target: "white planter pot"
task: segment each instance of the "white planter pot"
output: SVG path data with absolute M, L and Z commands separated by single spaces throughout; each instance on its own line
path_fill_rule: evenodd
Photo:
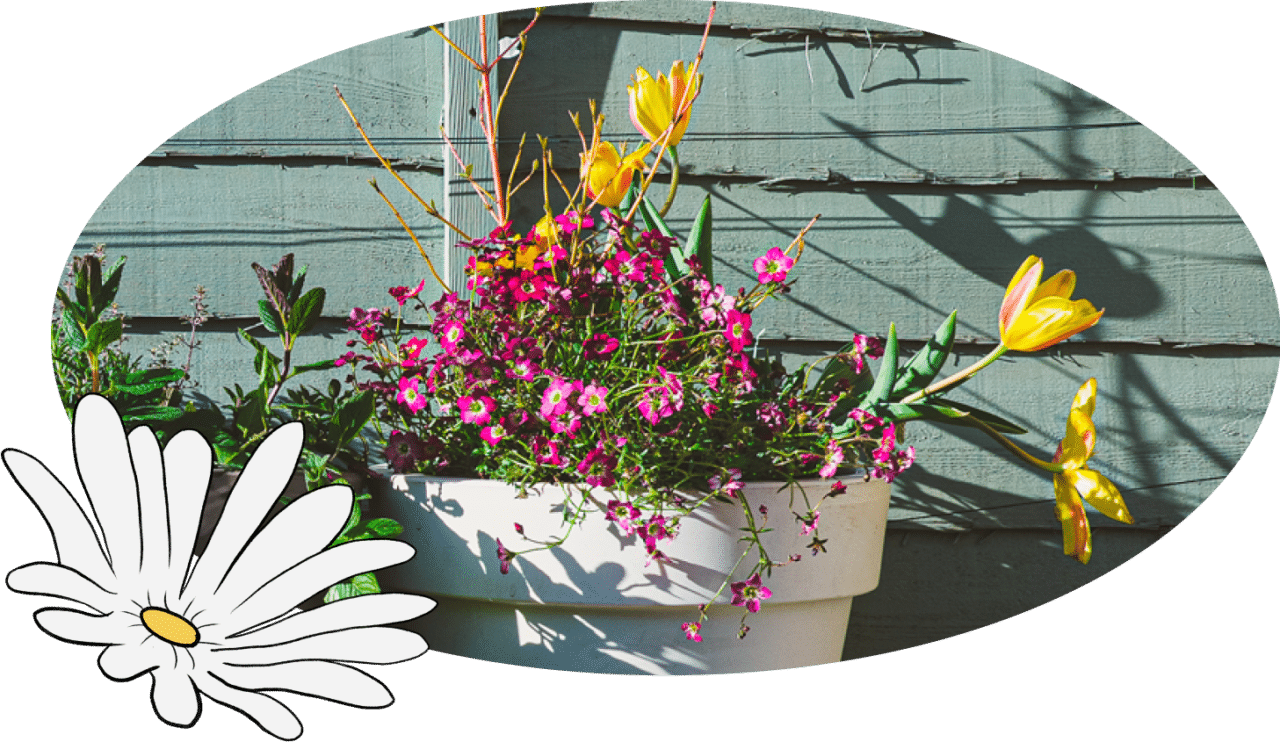
M 500 575 L 496 539 L 517 552 L 533 546 L 513 529 L 520 522 L 529 538 L 548 541 L 563 533 L 562 516 L 551 507 L 564 499 L 546 494 L 517 500 L 513 487 L 488 480 L 392 475 L 377 502 L 376 510 L 404 524 L 403 539 L 417 547 L 415 559 L 380 574 L 384 589 L 429 595 L 440 605 L 413 625 L 436 651 L 504 663 L 551 669 L 634 674 L 702 674 L 790 668 L 840 661 L 852 596 L 868 592 L 878 585 L 890 491 L 888 484 L 854 482 L 844 494 L 821 503 L 819 528 L 828 552 L 813 556 L 788 505 L 791 494 L 774 483 L 748 483 L 743 491 L 754 512 L 767 505 L 773 530 L 762 537 L 770 558 L 777 563 L 799 553 L 802 559 L 761 577 L 774 594 L 746 621 L 751 630 L 743 640 L 736 638 L 743 609 L 728 605 L 733 592 L 726 586 L 702 628 L 703 642 L 688 641 L 680 624 L 697 619 L 699 604 L 708 603 L 743 552 L 739 529 L 746 524 L 739 504 L 713 503 L 682 519 L 678 536 L 659 545 L 671 562 L 646 565 L 646 550 L 635 536 L 624 536 L 597 511 L 558 548 L 520 555 L 507 575 Z M 734 581 L 748 578 L 756 569 L 753 553 L 734 572 Z M 807 482 L 812 503 L 830 488 L 830 481 Z M 601 503 L 613 498 L 604 490 L 594 493 Z

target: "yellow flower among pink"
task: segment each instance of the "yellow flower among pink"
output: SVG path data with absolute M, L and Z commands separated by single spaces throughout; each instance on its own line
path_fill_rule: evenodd
M 1086 299 L 1070 300 L 1076 281 L 1074 272 L 1070 270 L 1061 271 L 1042 283 L 1043 261 L 1035 256 L 1028 256 L 1009 284 L 999 314 L 999 329 L 1002 343 L 1009 349 L 1026 352 L 1041 350 L 1093 326 L 1100 320 L 1104 310 L 1097 309 Z

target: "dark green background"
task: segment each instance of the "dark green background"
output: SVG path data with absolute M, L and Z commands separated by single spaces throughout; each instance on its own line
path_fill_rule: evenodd
M 421 737 L 496 736 L 647 738 L 659 734 L 706 738 L 782 736 L 880 737 L 1221 738 L 1270 727 L 1276 648 L 1274 585 L 1276 489 L 1265 467 L 1280 437 L 1270 415 L 1236 471 L 1187 523 L 1115 573 L 1038 610 L 947 642 L 833 667 L 718 678 L 609 678 L 511 668 L 435 654 L 378 672 L 400 700 L 386 711 L 363 711 L 287 696 L 312 741 L 368 734 Z M 2 197 L 5 269 L 0 272 L 0 312 L 7 335 L 0 444 L 25 449 L 65 477 L 70 475 L 69 430 L 52 389 L 45 322 L 53 287 L 76 235 L 114 184 L 159 142 L 213 106 L 280 72 L 342 48 L 460 14 L 458 3 L 381 3 L 375 11 L 329 0 L 283 4 L 236 0 L 213 4 L 132 3 L 88 9 L 66 4 L 26 5 L 5 14 Z M 1280 14 L 1243 0 L 1204 4 L 1091 0 L 1041 6 L 1007 1 L 923 0 L 850 4 L 811 0 L 804 4 L 906 24 L 996 50 L 1069 80 L 1126 111 L 1172 142 L 1222 187 L 1269 257 L 1276 257 L 1274 23 Z M 147 679 L 119 685 L 105 680 L 95 666 L 97 650 L 62 644 L 38 631 L 29 614 L 48 601 L 0 590 L 4 666 L 3 727 L 10 738 L 266 738 L 237 714 L 206 702 L 204 719 L 188 732 L 170 729 L 151 714 Z M 6 538 L 0 541 L 0 570 L 52 556 L 51 542 L 34 507 L 5 476 L 0 479 Z M 518 3 L 490 0 L 465 10 L 512 8 Z

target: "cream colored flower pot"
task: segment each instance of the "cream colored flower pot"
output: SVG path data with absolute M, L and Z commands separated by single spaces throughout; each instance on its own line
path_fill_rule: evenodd
M 534 546 L 516 533 L 514 523 L 521 523 L 528 537 L 546 542 L 563 534 L 562 515 L 552 507 L 564 498 L 541 495 L 518 500 L 511 486 L 487 480 L 392 475 L 375 508 L 405 525 L 404 539 L 417 548 L 414 560 L 381 573 L 384 589 L 429 595 L 440 605 L 411 627 L 423 634 L 433 650 L 490 661 L 550 669 L 629 674 L 721 673 L 799 667 L 839 661 L 853 596 L 868 592 L 878 585 L 890 489 L 884 482 L 853 483 L 845 494 L 821 503 L 819 527 L 828 552 L 813 556 L 789 507 L 790 491 L 768 483 L 748 483 L 743 491 L 754 513 L 764 504 L 771 515 L 764 543 L 772 561 L 783 562 L 796 553 L 803 559 L 761 576 L 773 595 L 747 621 L 751 631 L 741 641 L 737 636 L 743 609 L 728 605 L 733 592 L 726 586 L 703 626 L 701 643 L 687 640 L 680 625 L 697 619 L 698 605 L 708 603 L 744 551 L 739 540 L 745 521 L 739 504 L 713 503 L 682 519 L 678 537 L 659 543 L 670 562 L 648 564 L 644 546 L 636 536 L 625 536 L 599 512 L 592 512 L 561 547 L 520 555 L 506 575 L 500 574 L 496 540 L 515 552 Z M 734 580 L 746 580 L 756 568 L 753 553 L 734 571 Z M 805 482 L 813 502 L 829 489 L 830 481 Z M 613 497 L 602 489 L 594 494 L 602 504 Z

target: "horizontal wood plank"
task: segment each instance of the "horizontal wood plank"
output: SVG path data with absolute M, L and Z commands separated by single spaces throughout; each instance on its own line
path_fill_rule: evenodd
M 1255 241 L 1219 190 L 1207 189 L 1114 186 L 1079 190 L 1018 188 L 941 190 L 930 187 L 897 188 L 768 190 L 752 184 L 684 180 L 667 220 L 674 231 L 686 236 L 703 198 L 711 196 L 715 231 L 715 278 L 731 289 L 755 283 L 752 261 L 773 245 L 787 245 L 812 217 L 822 215 L 807 239 L 807 248 L 791 276 L 798 280 L 792 295 L 766 303 L 758 310 L 752 330 L 774 339 L 847 339 L 855 332 L 884 335 L 893 321 L 901 337 L 927 339 L 951 310 L 959 310 L 959 338 L 992 341 L 997 335 L 996 315 L 1009 279 L 1028 254 L 1044 257 L 1048 273 L 1070 267 L 1078 276 L 1076 295 L 1107 309 L 1101 324 L 1079 337 L 1099 341 L 1179 344 L 1250 343 L 1280 344 L 1280 316 L 1271 277 Z M 536 212 L 528 209 L 517 214 L 517 223 L 528 223 Z M 657 185 L 651 199 L 660 202 L 665 196 L 665 185 Z
M 345 317 L 353 306 L 380 305 L 388 300 L 387 287 L 430 279 L 430 273 L 410 239 L 367 181 L 373 177 L 414 229 L 433 260 L 440 261 L 444 231 L 384 171 L 376 167 L 318 166 L 289 167 L 272 164 L 225 165 L 202 163 L 182 167 L 146 166 L 134 169 L 102 204 L 77 241 L 77 253 L 103 242 L 109 254 L 128 257 L 119 303 L 128 315 L 140 317 L 175 317 L 190 313 L 188 300 L 197 284 L 207 286 L 209 307 L 223 316 L 256 316 L 261 290 L 249 264 L 273 265 L 284 253 L 295 252 L 297 265 L 309 265 L 308 284 L 327 288 L 325 315 Z M 441 173 L 417 170 L 403 175 L 425 199 L 441 201 Z
M 790 29 L 823 31 L 834 33 L 860 33 L 864 31 L 898 35 L 921 35 L 920 31 L 903 26 L 870 19 L 829 13 L 811 9 L 766 4 L 718 2 L 713 24 L 717 27 L 771 31 Z M 595 18 L 644 22 L 691 24 L 702 25 L 707 21 L 710 3 L 685 0 L 642 0 L 622 2 L 601 2 L 550 6 L 543 9 L 543 17 Z M 504 14 L 504 18 L 517 21 L 529 19 L 533 13 L 527 10 Z
M 443 43 L 433 31 L 422 29 L 392 36 L 337 52 L 271 79 L 218 106 L 171 137 L 154 152 L 154 156 L 372 157 L 333 91 L 337 85 L 384 156 L 403 162 L 439 165 L 443 160 L 443 143 L 439 131 L 442 102 L 441 84 Z
M 951 534 L 905 533 L 889 528 L 878 588 L 853 600 L 843 659 L 853 659 L 899 650 L 947 638 L 1004 620 L 1060 597 L 1117 568 L 1156 541 L 1163 531 L 1108 532 L 1096 535 L 1092 560 L 1084 566 L 1062 555 L 1060 534 L 1043 531 L 982 531 Z
M 1199 171 L 1175 149 L 1121 111 L 1053 76 L 986 50 L 936 38 L 891 43 L 880 53 L 853 39 L 768 39 L 713 29 L 703 63 L 705 82 L 680 148 L 682 169 L 686 172 L 785 180 L 992 183 L 1048 179 L 1104 181 L 1120 178 L 1189 178 Z M 700 45 L 700 25 L 648 27 L 605 20 L 551 17 L 535 27 L 506 108 L 521 113 L 504 119 L 502 137 L 513 144 L 523 132 L 550 137 L 557 163 L 577 163 L 580 144 L 567 111 L 578 111 L 589 128 L 588 100 L 596 100 L 605 118 L 604 139 L 635 144 L 640 137 L 629 122 L 627 85 L 639 65 L 653 74 L 667 71 L 674 60 L 692 61 Z

